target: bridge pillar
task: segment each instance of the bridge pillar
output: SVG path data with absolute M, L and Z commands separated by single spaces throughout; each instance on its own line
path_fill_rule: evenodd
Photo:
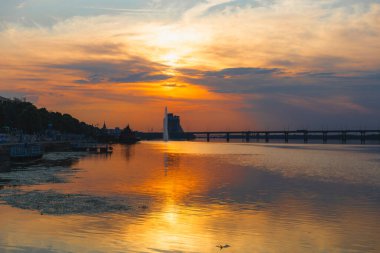
M 289 133 L 288 132 L 284 132 L 285 138 L 285 143 L 288 143 L 289 141 Z
M 230 133 L 227 132 L 226 135 L 226 141 L 229 142 L 230 142 Z
M 210 142 L 210 133 L 206 133 L 207 137 L 207 142 Z
M 341 136 L 342 140 L 342 144 L 346 144 L 347 142 L 347 132 L 346 131 L 342 131 L 342 135 Z
M 327 132 L 325 131 L 323 131 L 322 135 L 323 143 L 326 144 L 327 142 Z
M 305 131 L 304 134 L 304 142 L 305 144 L 308 143 L 308 131 Z
M 366 132 L 365 131 L 361 131 L 361 144 L 365 144 L 366 142 Z
M 246 142 L 250 142 L 250 137 L 251 133 L 249 131 L 245 133 L 246 135 Z
M 269 132 L 266 132 L 265 135 L 265 142 L 268 143 L 269 141 Z

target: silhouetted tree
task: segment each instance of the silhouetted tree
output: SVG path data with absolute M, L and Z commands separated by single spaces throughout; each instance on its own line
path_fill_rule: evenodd
M 30 102 L 24 102 L 17 100 L 11 100 L 0 103 L 0 128 L 6 127 L 15 128 L 23 131 L 26 133 L 37 133 L 45 131 L 50 123 L 55 130 L 65 133 L 83 134 L 89 136 L 97 136 L 100 130 L 98 128 L 80 121 L 68 114 L 62 114 L 58 112 L 50 112 L 45 108 L 41 108 L 39 109 Z

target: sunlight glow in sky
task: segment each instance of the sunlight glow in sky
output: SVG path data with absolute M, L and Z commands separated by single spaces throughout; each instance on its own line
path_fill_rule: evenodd
M 380 0 L 325 0 L 321 1 L 303 0 L 191 0 L 187 1 L 173 0 L 95 0 L 91 1 L 37 0 L 1 0 L 0 5 L 0 97 L 24 97 L 42 107 L 71 114 L 89 123 L 107 122 L 109 126 L 123 126 L 130 122 L 134 128 L 145 131 L 149 129 L 160 130 L 164 105 L 181 117 L 185 130 L 222 130 L 304 128 L 379 128 L 380 121 Z

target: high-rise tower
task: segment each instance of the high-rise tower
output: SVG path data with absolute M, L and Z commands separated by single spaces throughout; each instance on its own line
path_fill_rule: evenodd
M 168 114 L 167 107 L 165 107 L 164 121 L 163 124 L 163 139 L 165 142 L 169 141 L 169 137 L 168 124 Z

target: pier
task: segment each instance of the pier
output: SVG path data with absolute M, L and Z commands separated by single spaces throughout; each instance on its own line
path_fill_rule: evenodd
M 267 143 L 269 143 L 271 139 L 281 140 L 282 139 L 284 143 L 289 143 L 290 138 L 301 140 L 306 144 L 312 139 L 315 140 L 321 140 L 323 144 L 327 144 L 329 140 L 339 140 L 339 143 L 346 144 L 348 140 L 359 140 L 361 144 L 366 144 L 368 140 L 374 140 L 380 142 L 380 130 L 283 130 L 281 131 L 212 131 L 186 132 L 186 134 L 193 135 L 198 139 L 203 137 L 208 143 L 212 139 L 225 139 L 227 143 L 232 139 L 240 139 L 244 142 L 250 142 L 254 140 L 258 142 L 263 139 Z

